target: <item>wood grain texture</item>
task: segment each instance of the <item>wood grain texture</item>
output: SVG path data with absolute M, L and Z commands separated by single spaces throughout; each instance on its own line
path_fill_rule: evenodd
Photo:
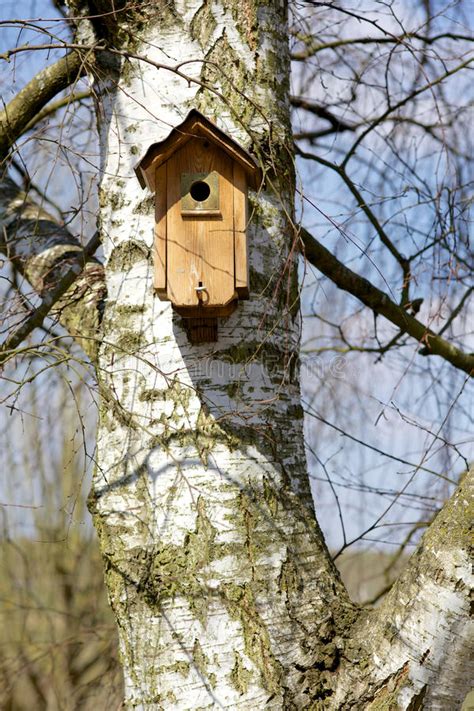
M 240 299 L 249 299 L 249 278 L 248 245 L 246 231 L 248 219 L 247 198 L 247 182 L 245 173 L 242 167 L 238 164 L 234 162 L 233 169 L 234 195 L 234 249 L 235 271 L 235 285 L 237 293 Z

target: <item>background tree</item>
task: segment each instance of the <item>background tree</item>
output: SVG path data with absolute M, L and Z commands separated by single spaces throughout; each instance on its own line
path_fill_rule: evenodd
M 376 708 L 383 704 L 415 709 L 423 703 L 445 709 L 465 696 L 467 685 L 467 583 L 466 482 L 436 518 L 402 577 L 375 612 L 363 613 L 349 600 L 314 520 L 303 447 L 297 358 L 301 329 L 297 308 L 298 296 L 324 327 L 309 336 L 307 350 L 376 353 L 404 382 L 420 376 L 417 363 L 443 360 L 459 380 L 439 405 L 438 423 L 426 427 L 423 455 L 397 457 L 404 466 L 402 486 L 361 483 L 385 503 L 367 532 L 391 526 L 390 516 L 409 496 L 433 513 L 442 491 L 421 494 L 420 473 L 452 486 L 464 455 L 443 432 L 455 404 L 459 408 L 474 361 L 462 325 L 470 299 L 465 203 L 467 146 L 459 106 L 452 117 L 453 96 L 462 94 L 468 37 L 460 28 L 463 9 L 423 7 L 406 25 L 401 6 L 377 4 L 347 9 L 328 3 L 295 3 L 290 26 L 296 61 L 306 60 L 305 69 L 295 71 L 293 106 L 316 123 L 297 118 L 297 153 L 325 172 L 310 178 L 305 162 L 296 165 L 305 185 L 321 185 L 344 209 L 331 215 L 307 189 L 300 190 L 306 205 L 314 203 L 326 226 L 328 250 L 293 218 L 293 143 L 289 121 L 286 4 L 246 3 L 175 3 L 71 4 L 72 37 L 43 24 L 31 30 L 47 34 L 49 47 L 63 53 L 7 104 L 1 121 L 5 167 L 2 196 L 3 249 L 10 261 L 11 307 L 2 357 L 10 363 L 36 359 L 33 378 L 53 363 L 74 361 L 78 352 L 65 347 L 65 332 L 51 332 L 51 316 L 72 335 L 94 362 L 102 401 L 95 478 L 90 502 L 101 541 L 110 600 L 118 621 L 128 703 L 150 708 L 240 707 L 245 708 Z M 251 300 L 221 325 L 218 344 L 192 347 L 171 307 L 153 299 L 150 280 L 153 200 L 141 193 L 131 168 L 150 143 L 165 136 L 195 105 L 257 154 L 266 178 L 251 203 Z M 84 250 L 74 231 L 88 232 L 95 210 L 90 181 L 77 182 L 82 210 L 65 224 L 42 185 L 34 185 L 24 155 L 40 119 L 85 98 L 79 79 L 86 71 L 92 79 L 101 153 L 98 232 L 92 232 Z M 314 305 L 314 279 L 307 274 L 301 291 L 295 278 L 299 251 L 330 280 L 373 310 L 373 325 L 346 302 Z M 326 394 L 312 381 L 305 396 L 308 414 L 329 426 Z M 309 446 L 336 497 L 342 522 L 341 483 L 333 481 L 327 457 Z M 392 397 L 380 400 L 380 417 L 408 419 Z M 70 160 L 85 113 L 73 112 Z M 424 407 L 444 388 L 439 364 Z M 101 261 L 92 257 L 100 236 L 105 249 L 107 297 Z M 441 444 L 446 471 L 438 472 L 430 450 Z M 33 346 L 19 347 L 38 325 L 46 328 L 46 337 L 33 334 Z M 44 107 L 69 84 L 77 85 L 68 97 Z M 10 60 L 32 47 L 16 45 L 3 56 Z M 305 207 L 305 226 L 322 221 Z M 404 520 L 410 539 L 421 523 Z M 424 277 L 434 264 L 435 290 Z M 379 326 L 377 315 L 385 317 L 397 330 Z M 55 134 L 54 149 L 64 151 L 65 142 Z M 344 412 L 341 423 L 331 425 L 348 435 Z M 39 304 L 27 289 L 26 282 L 42 297 Z M 342 549 L 351 543 L 342 525 Z
M 90 523 L 84 524 L 85 502 L 83 494 L 86 466 L 81 426 L 87 411 L 87 393 L 82 382 L 75 382 L 74 373 L 69 373 L 68 381 L 62 378 L 59 366 L 45 384 L 40 376 L 19 394 L 14 405 L 23 413 L 22 433 L 19 421 L 9 427 L 9 438 L 3 431 L 0 469 L 9 476 L 2 478 L 2 539 L 0 543 L 0 708 L 18 711 L 32 709 L 67 710 L 71 709 L 120 708 L 123 696 L 114 622 L 106 599 L 98 549 Z M 50 399 L 51 410 L 43 418 L 45 392 L 47 388 L 55 394 Z M 21 507 L 5 503 L 18 501 L 18 487 L 25 487 Z M 22 437 L 30 444 L 20 449 L 17 445 Z M 54 427 L 54 437 L 48 438 L 48 428 Z M 59 422 L 53 413 L 56 409 L 62 413 Z

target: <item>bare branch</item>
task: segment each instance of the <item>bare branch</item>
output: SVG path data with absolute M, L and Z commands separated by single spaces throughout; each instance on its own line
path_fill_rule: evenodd
M 343 436 L 361 445 L 365 448 L 369 449 L 385 457 L 409 466 L 418 471 L 423 471 L 431 474 L 438 478 L 454 485 L 456 482 L 448 477 L 440 473 L 426 467 L 393 455 L 358 438 L 321 416 L 312 406 L 309 402 L 302 400 L 305 414 L 318 420 Z
M 388 236 L 373 211 L 367 203 L 352 180 L 351 180 L 346 171 L 344 165 L 337 165 L 323 158 L 312 153 L 307 153 L 296 147 L 296 152 L 304 158 L 313 160 L 336 172 L 341 178 L 354 197 L 358 205 L 364 213 L 376 231 L 381 241 L 400 265 L 403 275 L 402 295 L 401 299 L 402 305 L 409 301 L 410 271 L 410 261 L 403 255 L 398 250 Z
M 291 105 L 296 108 L 300 108 L 317 116 L 329 122 L 332 128 L 332 132 L 354 131 L 356 127 L 344 122 L 338 118 L 324 106 L 316 102 L 296 96 L 291 96 L 290 99 Z M 326 131 L 321 135 L 325 135 L 330 131 Z
M 357 148 L 367 135 L 377 128 L 388 116 L 407 104 L 421 94 L 431 89 L 441 83 L 446 79 L 464 69 L 474 62 L 474 58 L 471 57 L 465 61 L 431 81 L 429 81 L 424 85 L 408 94 L 402 99 L 393 105 L 389 105 L 387 109 L 378 117 L 373 119 L 367 127 L 354 142 L 341 164 L 341 168 L 344 169 L 351 158 L 356 152 Z
M 314 36 L 304 37 L 298 32 L 295 37 L 307 45 L 306 49 L 302 51 L 292 53 L 291 57 L 293 61 L 304 61 L 321 51 L 329 49 L 335 49 L 346 46 L 365 45 L 396 44 L 404 45 L 409 40 L 417 40 L 427 45 L 431 45 L 440 40 L 445 39 L 456 41 L 463 41 L 472 42 L 474 38 L 472 36 L 453 33 L 441 33 L 432 37 L 418 33 L 406 33 L 398 36 L 378 37 L 357 37 L 324 42 L 317 40 Z
M 32 120 L 51 99 L 81 76 L 85 70 L 84 60 L 80 53 L 73 51 L 41 71 L 8 103 L 0 114 L 0 159 L 4 159 L 13 143 L 19 138 Z
M 474 291 L 474 287 L 469 287 L 466 291 L 455 308 L 453 310 L 446 322 L 440 330 L 438 334 L 439 335 L 446 331 L 449 326 L 460 313 L 464 305 L 467 301 L 473 292 Z
M 304 255 L 308 261 L 329 278 L 340 288 L 350 293 L 371 309 L 374 313 L 382 315 L 399 328 L 402 332 L 406 332 L 424 346 L 422 355 L 438 355 L 470 376 L 474 375 L 474 354 L 464 352 L 435 333 L 429 328 L 411 315 L 401 306 L 392 301 L 389 297 L 366 279 L 357 274 L 345 266 L 310 234 L 306 229 L 302 228 L 300 234 L 304 248 Z
M 34 116 L 32 120 L 24 127 L 23 132 L 31 130 L 36 124 L 55 113 L 62 108 L 67 107 L 75 103 L 91 97 L 92 95 L 90 89 L 78 92 L 74 92 L 49 104 L 42 110 Z

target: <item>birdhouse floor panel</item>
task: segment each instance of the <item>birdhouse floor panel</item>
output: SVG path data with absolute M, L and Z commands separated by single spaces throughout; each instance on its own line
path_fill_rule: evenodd
M 198 318 L 198 317 L 207 318 L 217 318 L 215 317 L 225 318 L 231 315 L 235 311 L 238 302 L 235 299 L 223 306 L 208 306 L 210 307 L 200 306 L 197 307 L 193 306 L 175 306 L 173 303 L 173 310 L 185 319 Z

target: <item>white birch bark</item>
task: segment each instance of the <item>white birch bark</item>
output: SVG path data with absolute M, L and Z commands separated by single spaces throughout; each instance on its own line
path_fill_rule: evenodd
M 342 665 L 330 708 L 341 709 L 359 708 L 374 711 L 385 709 L 444 711 L 460 708 L 472 684 L 472 649 L 474 641 L 474 623 L 472 617 L 472 526 L 474 519 L 474 469 L 465 475 L 460 487 L 429 528 L 407 566 L 379 608 L 362 616 L 352 631 L 352 642 L 345 647 L 346 664 Z

